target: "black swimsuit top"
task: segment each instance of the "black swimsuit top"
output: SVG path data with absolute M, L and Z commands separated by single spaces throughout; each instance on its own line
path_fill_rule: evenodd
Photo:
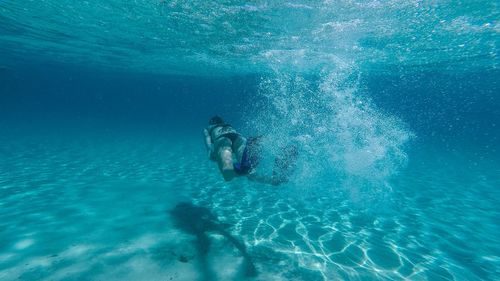
M 218 125 L 213 125 L 208 128 L 208 132 L 213 141 L 217 140 L 218 139 L 227 135 L 235 134 L 239 134 L 237 132 L 231 125 L 227 124 L 216 124 Z

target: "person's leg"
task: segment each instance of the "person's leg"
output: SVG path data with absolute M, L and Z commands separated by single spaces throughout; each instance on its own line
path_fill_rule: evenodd
M 238 163 L 241 163 L 243 154 L 245 149 L 247 140 L 243 137 L 239 135 L 233 140 L 232 144 L 232 148 L 236 155 L 236 160 L 237 158 Z
M 232 144 L 231 140 L 225 137 L 222 137 L 215 141 L 216 160 L 218 164 L 220 170 L 225 180 L 229 181 L 234 178 L 235 174 L 234 173 Z
M 283 183 L 287 182 L 294 171 L 295 171 L 298 154 L 297 146 L 293 145 L 289 145 L 281 149 L 281 154 L 275 158 L 272 176 L 273 180 L 273 184 L 277 185 Z

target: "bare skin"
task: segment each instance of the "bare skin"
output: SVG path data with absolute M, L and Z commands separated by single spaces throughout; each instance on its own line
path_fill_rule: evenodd
M 225 147 L 220 147 L 217 152 L 217 155 L 216 160 L 218 164 L 220 170 L 225 180 L 228 181 L 232 180 L 235 176 L 234 168 L 232 160 L 233 156 L 232 154 L 233 154 L 232 150 L 230 147 L 224 146 Z
M 241 174 L 236 173 L 235 168 L 233 163 L 242 163 L 243 155 L 247 144 L 251 147 L 255 147 L 255 138 L 251 138 L 250 144 L 248 144 L 246 139 L 239 134 L 231 127 L 222 123 L 222 125 L 218 125 L 204 129 L 205 141 L 209 159 L 216 162 L 225 181 L 230 181 Z M 267 175 L 262 172 L 258 173 L 254 166 L 244 173 L 249 180 L 265 184 L 278 185 L 287 182 L 290 174 L 293 170 L 295 165 L 295 160 L 297 156 L 297 150 L 295 146 L 289 146 L 283 148 L 281 153 L 275 159 L 274 167 L 271 174 Z M 227 130 L 224 131 L 225 126 Z
M 206 145 L 209 155 L 208 155 L 210 159 L 217 162 L 220 171 L 223 177 L 227 181 L 232 180 L 236 175 L 233 164 L 233 158 L 235 158 L 240 162 L 243 152 L 246 139 L 240 136 L 233 141 L 228 138 L 224 137 L 217 139 L 214 144 L 206 128 L 204 131 L 205 137 L 205 141 Z

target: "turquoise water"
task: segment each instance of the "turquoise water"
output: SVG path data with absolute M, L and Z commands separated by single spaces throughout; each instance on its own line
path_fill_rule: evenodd
M 500 178 L 499 127 L 500 113 L 498 54 L 500 8 L 495 1 L 204 1 L 52 1 L 0 1 L 0 280 L 498 280 L 500 275 Z M 258 172 L 270 175 L 274 158 L 283 145 L 294 144 L 298 149 L 297 167 L 287 183 L 277 186 L 255 183 L 243 177 L 225 183 L 215 164 L 206 158 L 202 130 L 212 114 L 220 114 L 245 136 L 264 135 L 264 158 Z

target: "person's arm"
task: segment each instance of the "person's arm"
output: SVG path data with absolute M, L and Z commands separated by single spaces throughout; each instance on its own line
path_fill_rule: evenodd
M 211 138 L 207 129 L 204 129 L 205 141 L 206 147 L 208 154 L 208 158 L 212 160 L 214 160 L 213 153 L 213 144 Z

